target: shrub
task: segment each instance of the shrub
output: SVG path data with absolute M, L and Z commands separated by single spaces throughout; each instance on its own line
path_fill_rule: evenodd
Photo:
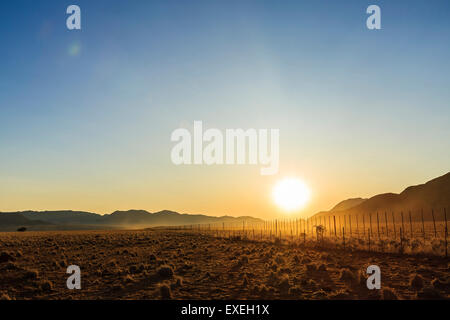
M 289 292 L 290 286 L 289 281 L 289 277 L 286 275 L 284 275 L 282 279 L 280 281 L 278 285 L 278 288 L 281 294 L 287 294 Z
M 11 300 L 10 296 L 6 293 L 2 293 L 1 295 L 0 293 L 0 300 Z
M 165 300 L 171 299 L 171 291 L 170 287 L 166 284 L 162 284 L 160 287 L 160 290 L 161 298 Z
M 439 291 L 434 288 L 430 287 L 426 288 L 424 288 L 420 291 L 417 294 L 417 298 L 420 299 L 442 299 L 444 298 Z
M 311 264 L 307 264 L 306 267 L 307 271 L 309 272 L 313 272 L 317 270 L 317 266 L 315 264 L 309 263 Z
M 327 271 L 327 268 L 325 264 L 321 264 L 318 269 L 318 271 L 325 272 Z
M 52 290 L 53 289 L 53 285 L 50 281 L 46 280 L 47 281 L 43 281 L 40 286 L 42 291 L 43 291 L 47 292 Z
M 38 271 L 34 270 L 27 270 L 25 273 L 24 277 L 25 279 L 29 279 L 33 280 L 38 278 L 39 274 Z
M 340 275 L 339 279 L 352 284 L 356 282 L 356 280 L 357 280 L 355 275 L 350 269 L 346 268 L 344 269 L 342 269 Z
M 421 275 L 415 274 L 411 276 L 410 282 L 410 286 L 416 290 L 417 291 L 423 288 L 424 286 L 424 281 Z
M 397 300 L 398 298 L 394 290 L 394 289 L 389 288 L 385 288 L 383 289 L 382 290 L 382 296 L 384 300 Z
M 167 265 L 162 265 L 157 269 L 157 273 L 160 277 L 165 278 L 169 278 L 173 277 L 174 273 L 171 267 Z
M 13 261 L 16 259 L 13 256 L 6 252 L 1 252 L 0 255 L 0 263 L 4 263 L 6 262 Z

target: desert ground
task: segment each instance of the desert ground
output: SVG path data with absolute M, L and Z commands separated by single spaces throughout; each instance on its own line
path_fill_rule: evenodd
M 132 231 L 84 231 L 8 232 L 0 233 L 0 299 L 210 299 L 450 299 L 450 260 L 443 257 L 428 255 L 411 255 L 313 247 L 272 241 L 253 241 L 236 238 L 225 238 L 185 231 L 156 229 Z M 368 290 L 366 284 L 366 268 L 374 264 L 381 268 L 381 290 Z M 69 275 L 65 272 L 69 265 L 78 265 L 81 270 L 81 290 L 69 290 L 65 284 Z

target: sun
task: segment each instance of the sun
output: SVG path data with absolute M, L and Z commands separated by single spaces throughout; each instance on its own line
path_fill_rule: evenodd
M 310 191 L 306 184 L 301 180 L 297 178 L 285 178 L 285 179 L 278 181 L 276 185 L 274 186 L 272 194 L 275 202 L 279 207 L 287 211 L 293 211 L 303 208 L 310 198 Z

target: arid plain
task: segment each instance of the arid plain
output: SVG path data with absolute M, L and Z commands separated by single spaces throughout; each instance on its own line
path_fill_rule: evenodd
M 8 232 L 0 233 L 0 298 L 5 299 L 326 299 L 450 299 L 450 261 L 443 257 L 428 255 L 411 255 L 325 248 L 273 241 L 253 241 L 237 238 L 224 238 L 182 231 L 157 229 L 132 231 L 88 231 Z M 381 290 L 368 290 L 366 284 L 366 268 L 373 263 L 381 268 Z M 78 265 L 81 270 L 81 290 L 69 290 L 65 283 L 69 276 L 66 272 L 68 265 Z

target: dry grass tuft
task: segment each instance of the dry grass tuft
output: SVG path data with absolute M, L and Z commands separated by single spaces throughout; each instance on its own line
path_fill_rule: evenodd
M 424 281 L 422 276 L 418 274 L 413 274 L 410 279 L 410 286 L 417 291 L 423 288 L 424 286 Z
M 169 287 L 166 283 L 160 285 L 160 291 L 161 299 L 166 300 L 168 300 L 172 298 L 170 286 Z
M 160 277 L 165 278 L 172 278 L 174 274 L 173 270 L 170 266 L 166 265 L 162 265 L 157 269 L 157 273 Z
M 398 300 L 397 294 L 396 293 L 394 289 L 390 288 L 383 288 L 382 291 L 382 296 L 383 300 Z

